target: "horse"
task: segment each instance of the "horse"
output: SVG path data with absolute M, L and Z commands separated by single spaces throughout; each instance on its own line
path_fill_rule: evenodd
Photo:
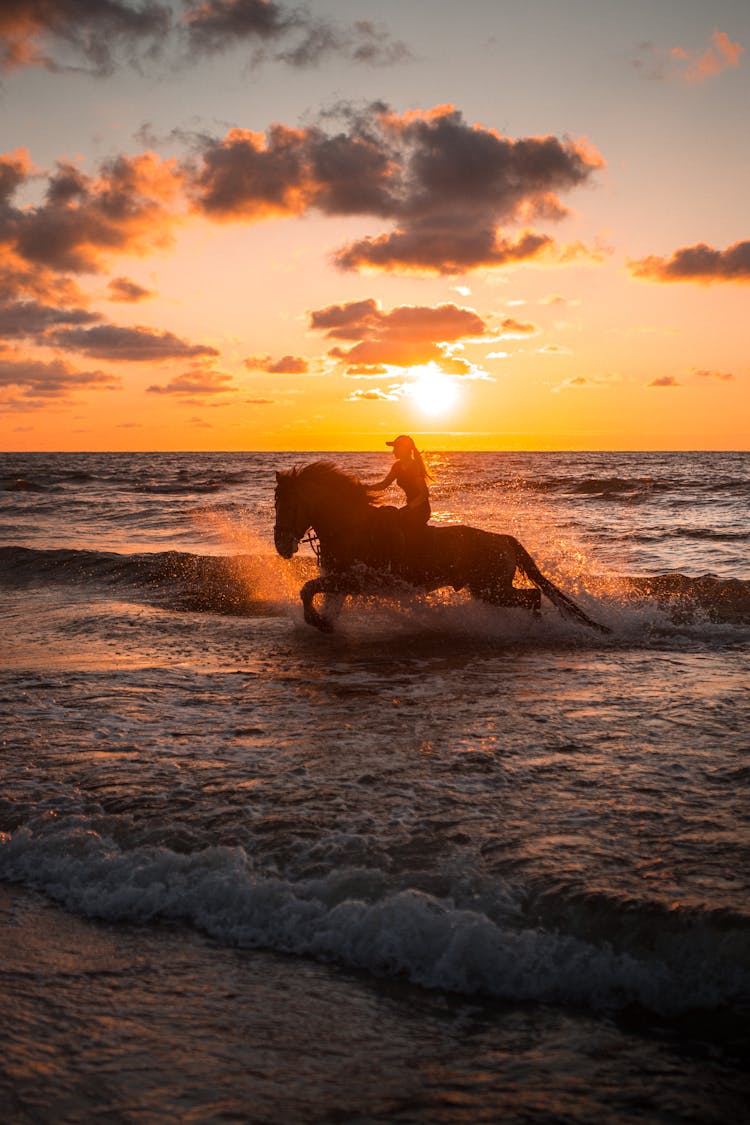
M 472 596 L 495 606 L 524 608 L 539 617 L 542 593 L 565 615 L 604 634 L 612 631 L 592 619 L 542 573 L 527 550 L 515 537 L 462 525 L 428 525 L 415 530 L 405 524 L 398 509 L 379 503 L 378 498 L 355 476 L 326 461 L 320 461 L 276 473 L 274 542 L 277 553 L 287 560 L 297 552 L 301 540 L 312 530 L 319 543 L 320 576 L 307 581 L 300 590 L 305 622 L 323 631 L 332 632 L 334 619 L 348 595 L 388 594 L 407 587 L 427 592 L 441 588 L 468 589 Z M 316 595 L 325 595 L 326 608 L 333 606 L 333 616 L 321 614 L 313 605 Z M 516 570 L 533 584 L 531 588 L 513 586 Z

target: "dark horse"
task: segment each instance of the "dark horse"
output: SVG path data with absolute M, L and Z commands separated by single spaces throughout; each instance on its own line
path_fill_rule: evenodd
M 321 576 L 306 582 L 300 592 L 306 622 L 328 632 L 334 627 L 331 619 L 314 609 L 314 597 L 323 593 L 338 609 L 347 595 L 391 592 L 402 584 L 428 591 L 442 587 L 467 588 L 473 596 L 497 606 L 526 608 L 539 616 L 542 592 L 562 612 L 605 634 L 611 630 L 590 619 L 573 601 L 542 574 L 527 551 L 514 537 L 459 525 L 432 526 L 406 531 L 397 509 L 379 505 L 365 485 L 329 462 L 318 462 L 276 474 L 274 543 L 278 554 L 291 559 L 309 528 L 319 537 Z M 512 582 L 517 569 L 533 584 L 535 588 L 516 588 Z

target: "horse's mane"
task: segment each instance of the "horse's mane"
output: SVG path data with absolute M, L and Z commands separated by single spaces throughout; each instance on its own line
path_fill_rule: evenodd
M 280 477 L 296 483 L 322 486 L 331 490 L 342 502 L 374 507 L 378 505 L 379 497 L 368 489 L 356 475 L 345 471 L 330 461 L 317 461 L 301 467 L 299 466 L 279 473 Z

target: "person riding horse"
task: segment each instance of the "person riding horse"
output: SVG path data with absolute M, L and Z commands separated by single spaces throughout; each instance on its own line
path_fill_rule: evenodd
M 408 585 L 426 592 L 450 586 L 455 591 L 466 588 L 472 596 L 497 606 L 525 608 L 539 615 L 542 593 L 564 614 L 601 632 L 610 633 L 609 628 L 593 620 L 543 573 L 516 537 L 463 525 L 434 525 L 420 522 L 416 541 L 391 532 L 392 524 L 399 522 L 400 510 L 377 505 L 368 485 L 329 462 L 321 461 L 276 473 L 274 543 L 279 556 L 290 560 L 310 527 L 320 540 L 320 575 L 304 583 L 300 591 L 306 623 L 328 632 L 347 596 L 387 595 Z M 318 594 L 323 596 L 334 612 L 319 612 L 313 603 Z M 532 586 L 515 587 L 512 580 L 518 570 Z
M 399 518 L 405 531 L 416 530 L 425 525 L 430 518 L 431 513 L 427 481 L 430 476 L 420 453 L 411 437 L 403 434 L 385 444 L 392 447 L 395 461 L 387 475 L 380 481 L 373 484 L 367 484 L 368 491 L 373 492 L 383 491 L 395 481 L 405 493 L 406 504 L 399 509 Z

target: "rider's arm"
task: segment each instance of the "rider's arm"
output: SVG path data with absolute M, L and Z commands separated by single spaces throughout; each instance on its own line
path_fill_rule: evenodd
M 365 486 L 371 491 L 381 491 L 388 487 L 395 479 L 396 475 L 395 465 L 381 481 Z

